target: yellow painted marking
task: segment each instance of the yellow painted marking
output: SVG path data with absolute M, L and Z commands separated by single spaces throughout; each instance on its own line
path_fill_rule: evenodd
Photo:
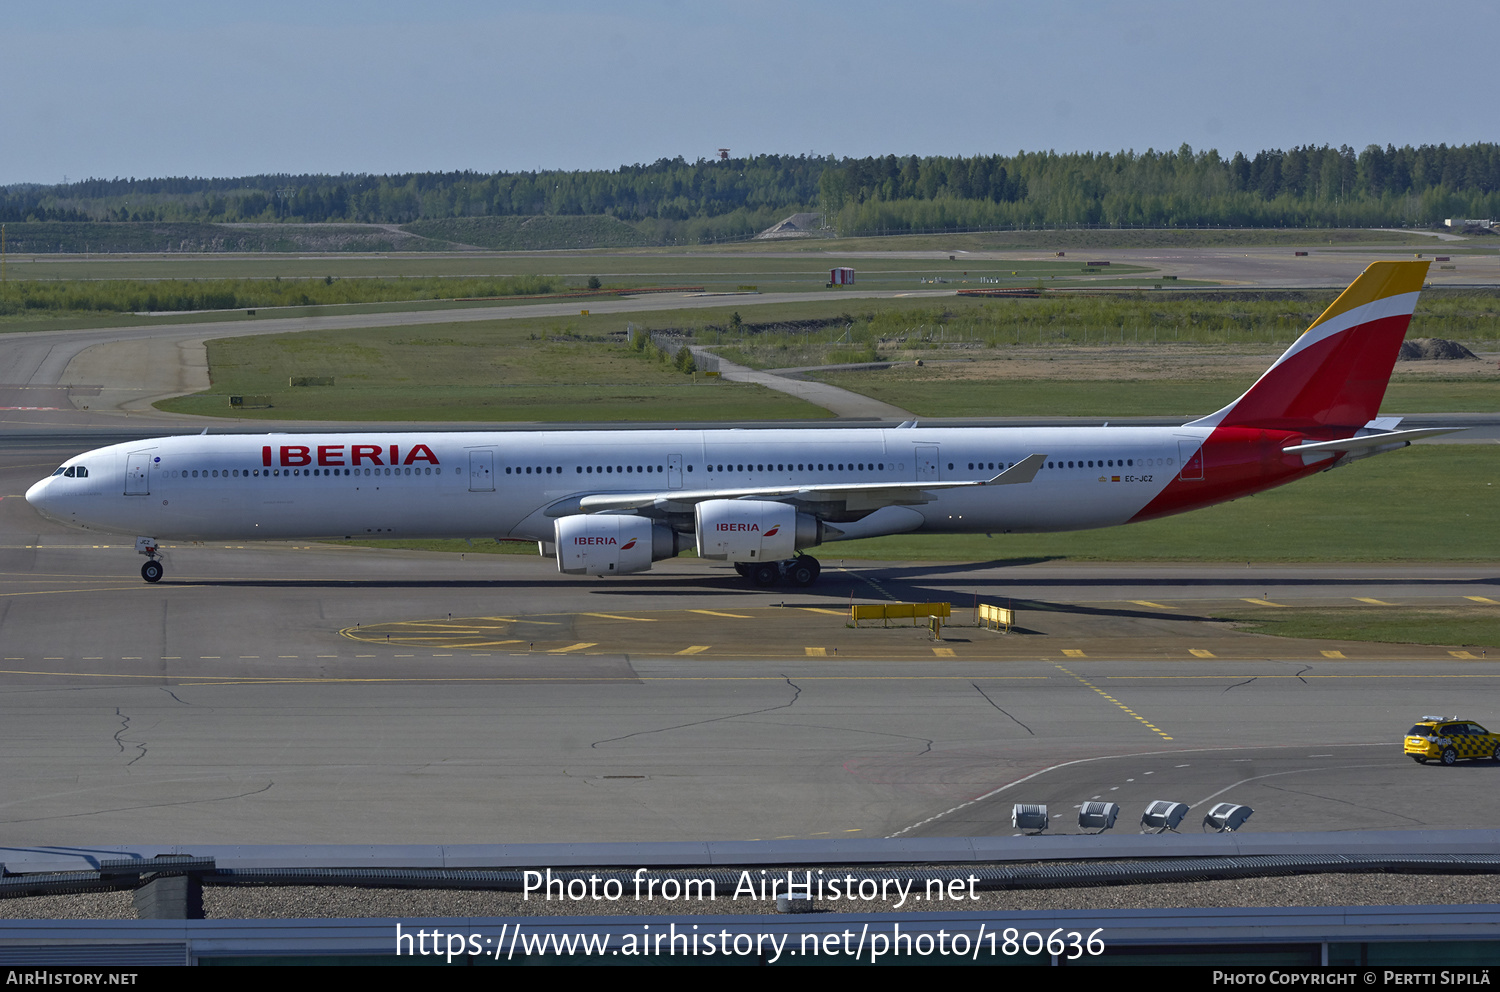
M 694 645 L 675 653 L 678 655 L 693 655 L 708 650 L 711 646 L 703 645 Z
M 1265 599 L 1244 598 L 1243 601 L 1256 605 L 1275 607 L 1286 608 L 1286 604 L 1278 604 Z
M 805 647 L 805 652 L 808 657 L 827 657 L 827 649 L 823 647 Z
M 934 655 L 941 657 L 954 657 L 955 653 L 954 649 L 942 647 L 934 647 L 933 650 Z
M 546 653 L 561 653 L 584 649 L 589 647 L 596 646 L 597 642 L 580 642 L 561 648 L 552 649 Z
M 1073 658 L 1083 658 L 1087 656 L 1084 651 L 1077 649 L 1063 649 L 1063 653 L 1066 657 Z
M 1205 649 L 1198 648 L 1189 649 L 1190 654 L 1199 658 L 1212 658 L 1216 657 L 1213 652 Z
M 1355 600 L 1373 605 L 1388 606 L 1394 606 L 1398 604 L 1393 604 L 1376 599 L 1367 597 L 1354 597 Z
M 1059 670 L 1076 679 L 1084 685 L 1105 698 L 1134 718 L 1142 723 L 1165 740 L 1173 740 L 1173 738 L 1140 716 L 1085 678 L 1067 669 L 1062 665 L 1054 663 Z
M 1346 658 L 1342 651 L 1334 650 L 1324 650 L 1320 653 L 1325 657 L 1333 659 L 1341 659 Z
M 460 648 L 475 648 L 481 646 L 493 646 L 523 643 L 523 641 L 515 638 L 510 640 L 490 641 L 467 643 L 459 643 L 451 646 Z M 363 656 L 366 657 L 374 657 L 372 656 Z
M 799 607 L 798 609 L 809 612 L 839 616 L 847 616 L 848 610 L 836 610 L 820 608 Z
M 1178 609 L 1175 607 L 1149 601 L 1138 600 L 1136 601 L 1128 601 L 1134 604 L 1159 609 Z
M 151 586 L 144 584 L 137 585 L 126 585 L 107 587 L 72 589 L 39 590 L 33 591 L 0 593 L 0 597 L 13 597 L 35 595 L 44 595 L 117 591 L 126 592 L 132 591 L 149 590 Z M 202 588 L 200 585 L 174 584 L 173 589 Z
M 722 617 L 746 619 L 751 619 L 751 616 L 726 613 L 703 609 L 695 609 L 687 612 L 692 612 L 702 614 Z
M 1465 596 L 1466 599 L 1490 605 L 1500 605 L 1500 601 L 1482 596 Z
M 464 623 L 454 623 L 443 621 L 405 621 L 392 624 L 408 628 L 416 628 L 431 627 L 444 630 L 454 630 L 473 631 L 477 629 L 472 624 Z
M 1451 650 L 1447 653 L 1456 658 L 1470 660 L 1478 658 L 1477 656 L 1468 651 L 1455 651 Z
M 657 622 L 655 619 L 647 618 L 623 616 L 599 613 L 584 613 L 580 615 L 607 619 L 628 620 L 642 622 Z

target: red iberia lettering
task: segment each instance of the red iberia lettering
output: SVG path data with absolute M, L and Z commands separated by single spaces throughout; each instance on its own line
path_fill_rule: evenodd
M 340 466 L 344 464 L 343 457 L 343 445 L 319 445 L 318 450 L 318 465 L 323 466 Z
M 398 451 L 398 445 L 392 444 L 389 450 L 390 460 L 389 464 L 394 465 L 399 464 Z
M 268 467 L 272 465 L 272 451 L 271 446 L 267 445 L 262 447 L 262 461 L 263 465 Z
M 438 464 L 438 459 L 427 445 L 419 443 L 413 447 L 404 460 L 403 465 L 410 465 L 419 460 L 428 462 L 433 465 Z M 395 447 L 392 448 L 394 465 Z
M 382 465 L 381 448 L 377 445 L 370 445 L 356 444 L 351 446 L 352 465 L 359 466 L 366 460 L 375 465 Z
M 281 445 L 280 450 L 280 466 L 305 466 L 311 464 L 310 450 L 308 446 L 294 445 Z

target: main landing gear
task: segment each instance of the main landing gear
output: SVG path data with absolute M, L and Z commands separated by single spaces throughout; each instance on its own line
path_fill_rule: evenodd
M 757 586 L 768 587 L 784 582 L 800 587 L 809 587 L 815 583 L 820 573 L 821 567 L 817 559 L 809 555 L 799 555 L 793 558 L 775 562 L 734 562 L 735 569 L 741 576 L 752 579 Z
M 138 537 L 136 543 L 136 549 L 138 553 L 146 556 L 148 560 L 143 565 L 141 569 L 141 576 L 147 583 L 155 583 L 160 581 L 164 574 L 164 567 L 161 561 L 161 556 L 156 539 L 147 537 Z

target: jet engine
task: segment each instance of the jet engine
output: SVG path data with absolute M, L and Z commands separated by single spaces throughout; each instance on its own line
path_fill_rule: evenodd
M 764 500 L 709 500 L 697 504 L 695 508 L 697 551 L 701 558 L 745 562 L 776 561 L 791 558 L 797 550 L 823 543 L 823 527 L 821 521 L 811 515 L 800 513 L 790 504 Z
M 681 550 L 682 541 L 674 531 L 645 517 L 613 514 L 586 515 L 578 514 L 560 518 L 554 523 L 555 546 L 559 571 L 568 574 L 609 575 L 649 571 L 653 561 L 673 557 Z

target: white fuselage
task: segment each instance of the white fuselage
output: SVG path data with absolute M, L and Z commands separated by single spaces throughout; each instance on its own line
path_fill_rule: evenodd
M 392 537 L 396 538 L 487 537 L 551 540 L 555 518 L 579 512 L 577 500 L 589 495 L 730 491 L 771 487 L 987 480 L 1034 452 L 1046 455 L 1047 463 L 1028 484 L 932 490 L 918 505 L 884 506 L 836 525 L 844 538 L 913 531 L 982 532 L 1060 531 L 1126 523 L 1157 496 L 1201 446 L 1209 429 L 1193 427 L 1017 428 L 895 428 L 226 435 L 172 437 L 113 445 L 77 456 L 29 491 L 26 499 L 53 519 L 89 529 L 181 540 Z

